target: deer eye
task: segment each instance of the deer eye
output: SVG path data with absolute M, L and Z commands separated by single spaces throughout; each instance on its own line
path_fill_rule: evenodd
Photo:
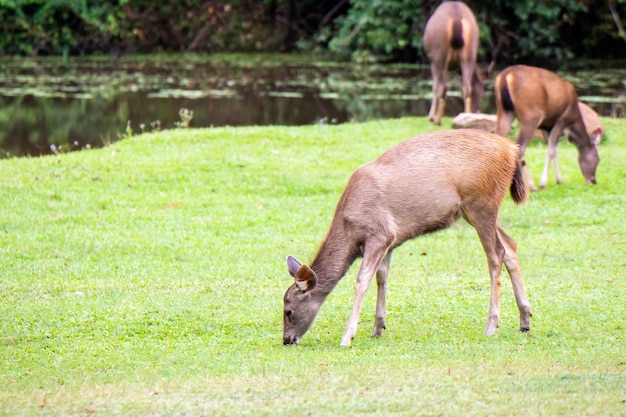
M 287 318 L 290 319 L 292 315 L 292 311 L 290 310 L 285 310 L 285 312 L 284 313 Z

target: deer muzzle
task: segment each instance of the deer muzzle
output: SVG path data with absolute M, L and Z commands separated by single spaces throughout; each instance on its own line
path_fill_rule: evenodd
M 285 345 L 289 345 L 293 344 L 297 345 L 299 342 L 299 338 L 298 338 L 294 336 L 285 336 L 283 340 L 283 344 Z

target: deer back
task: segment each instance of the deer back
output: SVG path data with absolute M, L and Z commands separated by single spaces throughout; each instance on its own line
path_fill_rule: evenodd
M 549 131 L 559 121 L 572 132 L 573 136 L 580 136 L 581 140 L 586 137 L 585 128 L 578 106 L 578 97 L 574 86 L 553 72 L 540 68 L 521 65 L 514 65 L 501 72 L 496 79 L 495 87 L 498 92 L 497 96 L 503 98 L 497 100 L 498 111 L 514 111 L 521 126 L 539 120 L 537 127 Z
M 422 234 L 445 228 L 459 218 L 461 205 L 471 201 L 480 201 L 491 207 L 498 207 L 511 184 L 517 161 L 517 146 L 503 137 L 479 130 L 461 129 L 423 134 L 396 145 L 376 160 L 360 167 L 353 173 L 338 205 L 335 221 L 358 234 L 389 233 L 395 236 L 398 243 Z

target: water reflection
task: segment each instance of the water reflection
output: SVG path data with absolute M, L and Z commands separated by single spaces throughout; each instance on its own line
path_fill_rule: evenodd
M 152 130 L 151 124 L 158 120 L 162 129 L 174 128 L 181 108 L 194 110 L 192 127 L 258 125 L 303 125 L 317 123 L 337 123 L 406 116 L 425 116 L 429 111 L 431 86 L 429 67 L 414 65 L 368 66 L 328 63 L 306 64 L 289 62 L 278 64 L 272 60 L 248 61 L 214 61 L 184 56 L 186 58 L 116 60 L 100 58 L 76 59 L 65 61 L 52 58 L 31 60 L 5 58 L 0 61 L 0 157 L 51 154 L 51 145 L 62 151 L 87 147 L 98 147 L 118 139 L 125 131 L 129 119 L 134 133 Z M 622 111 L 625 71 L 607 69 L 600 73 L 572 72 L 567 78 L 576 83 L 582 98 L 603 115 L 624 116 Z M 463 110 L 458 90 L 458 81 L 455 77 L 451 83 L 445 114 L 452 116 Z M 495 112 L 492 85 L 488 84 L 482 107 L 483 112 Z

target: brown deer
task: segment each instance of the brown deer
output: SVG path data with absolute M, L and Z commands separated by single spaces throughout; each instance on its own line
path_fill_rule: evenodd
M 450 1 L 441 4 L 427 22 L 423 39 L 424 50 L 431 63 L 431 70 L 433 81 L 433 97 L 428 119 L 439 126 L 444 113 L 447 84 L 447 78 L 446 73 L 448 69 L 454 69 L 460 66 L 462 75 L 462 93 L 464 101 L 465 112 L 475 112 L 479 110 L 480 102 L 484 92 L 483 77 L 476 64 L 476 58 L 479 45 L 479 29 L 474 15 L 469 7 L 462 2 Z
M 530 327 L 531 307 L 525 292 L 516 244 L 498 224 L 498 211 L 508 187 L 515 203 L 525 202 L 528 194 L 517 159 L 517 146 L 507 139 L 488 132 L 468 129 L 433 132 L 418 136 L 394 146 L 376 160 L 360 167 L 352 175 L 339 201 L 328 233 L 312 263 L 308 267 L 289 255 L 287 259 L 288 271 L 295 281 L 284 294 L 284 344 L 297 344 L 312 324 L 323 302 L 357 257 L 363 257 L 355 285 L 355 301 L 341 342 L 341 346 L 349 346 L 356 334 L 361 305 L 366 292 L 375 274 L 378 290 L 373 336 L 381 336 L 386 326 L 386 289 L 392 251 L 404 242 L 417 236 L 447 228 L 462 216 L 475 228 L 487 257 L 491 284 L 489 311 L 485 335 L 493 335 L 499 323 L 501 274 L 503 261 L 510 276 L 520 316 L 520 330 L 527 331 Z
M 527 182 L 532 190 L 537 191 L 525 161 L 525 150 L 536 129 L 546 130 L 550 132 L 548 138 L 548 148 L 544 168 L 540 181 L 540 188 L 546 188 L 550 162 L 554 161 L 558 184 L 562 183 L 556 156 L 558 140 L 564 133 L 568 133 L 568 139 L 578 148 L 579 156 L 578 160 L 580 168 L 587 183 L 596 184 L 595 174 L 599 159 L 596 142 L 589 139 L 578 104 L 578 97 L 574 86 L 551 71 L 540 68 L 521 65 L 516 65 L 507 68 L 496 77 L 495 86 L 497 113 L 496 133 L 503 136 L 507 134 L 515 117 L 520 121 L 519 133 L 516 141 L 519 146 L 519 157 L 526 176 Z

